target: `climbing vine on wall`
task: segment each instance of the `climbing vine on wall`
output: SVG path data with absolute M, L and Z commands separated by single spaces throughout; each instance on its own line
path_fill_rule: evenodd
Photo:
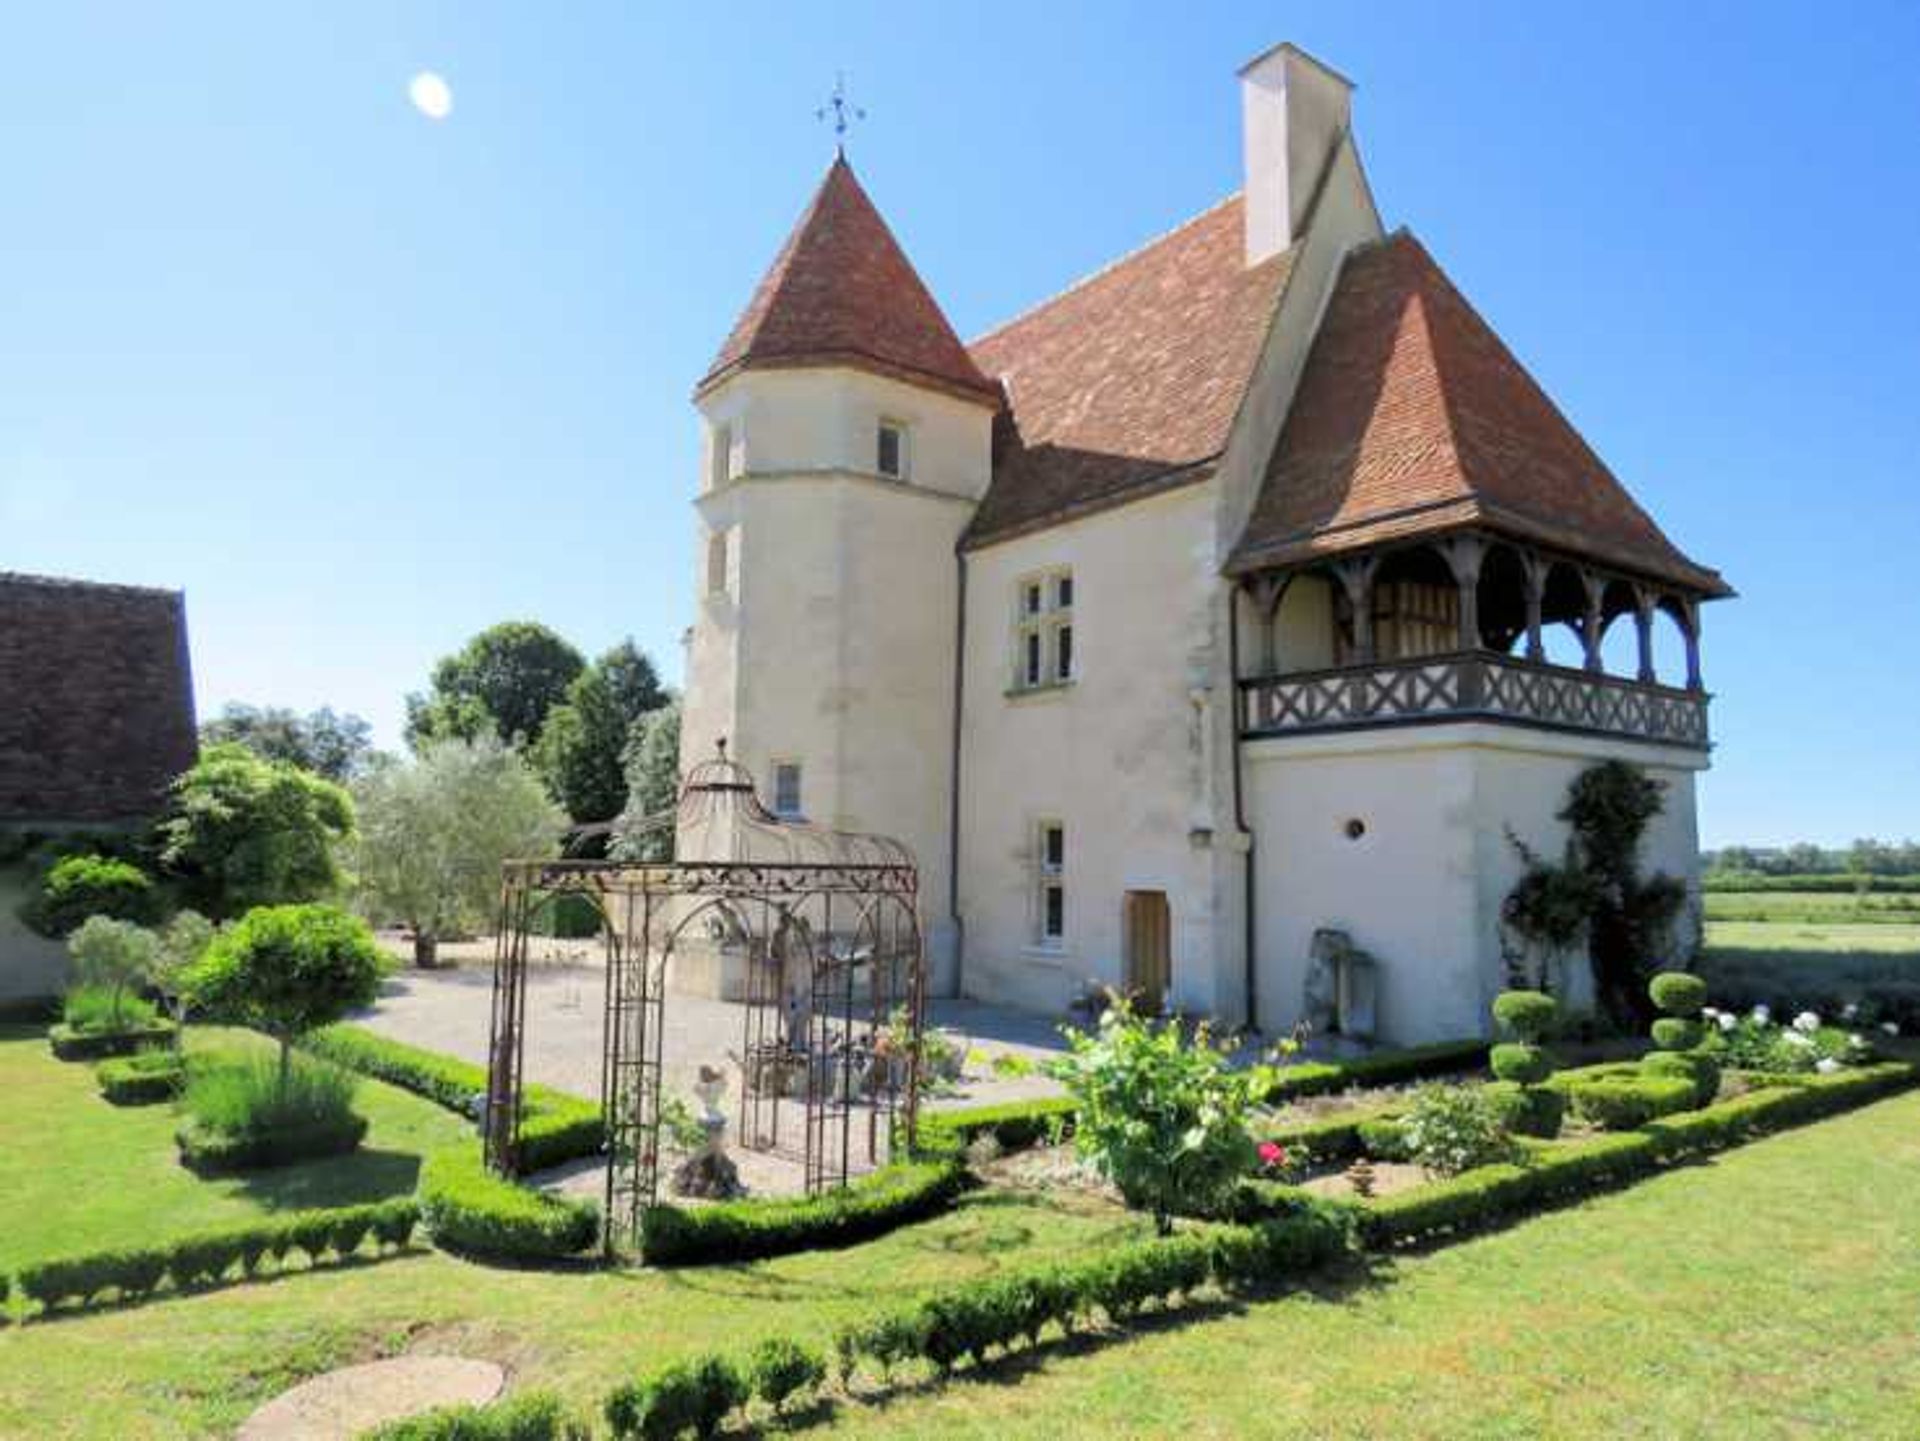
M 1592 968 L 1596 998 L 1603 1011 L 1621 1025 L 1641 1029 L 1649 1018 L 1644 978 L 1671 961 L 1663 952 L 1672 944 L 1674 925 L 1687 903 L 1685 883 L 1664 873 L 1641 876 L 1637 857 L 1647 825 L 1664 809 L 1664 785 L 1623 761 L 1607 761 L 1583 771 L 1573 782 L 1558 818 L 1569 824 L 1570 834 L 1560 864 L 1548 863 L 1509 830 L 1508 839 L 1522 859 L 1524 872 L 1502 905 L 1502 919 L 1511 943 L 1506 948 L 1512 984 L 1546 985 L 1546 967 L 1584 943 Z

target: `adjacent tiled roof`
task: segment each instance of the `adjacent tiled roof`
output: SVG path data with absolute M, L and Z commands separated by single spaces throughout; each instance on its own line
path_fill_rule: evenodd
M 846 364 L 935 385 L 997 405 L 999 392 L 978 369 L 843 157 L 837 158 L 697 389 L 704 390 L 743 368 Z
M 1237 195 L 972 344 L 972 357 L 983 372 L 1001 381 L 1010 403 L 997 432 L 993 480 L 967 535 L 974 545 L 1124 500 L 1192 476 L 1222 452 L 1269 327 L 1292 259 L 1289 251 L 1249 268 L 1245 265 L 1241 200 Z
M 0 823 L 108 822 L 146 818 L 158 811 L 172 778 L 193 764 L 196 752 L 195 721 L 183 598 L 174 592 L 0 573 Z
M 1251 518 L 1228 567 L 1232 573 L 1352 550 L 1391 539 L 1472 525 L 1510 533 L 1712 594 L 1729 593 L 1723 580 L 1672 545 L 1413 237 L 1403 231 L 1349 255 L 1315 341 Z

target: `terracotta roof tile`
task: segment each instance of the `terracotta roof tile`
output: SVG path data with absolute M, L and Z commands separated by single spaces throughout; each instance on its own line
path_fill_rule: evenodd
M 997 432 L 993 480 L 967 536 L 974 545 L 1142 494 L 1193 475 L 1222 452 L 1268 330 L 1290 263 L 1287 253 L 1250 268 L 1244 264 L 1241 200 L 1237 195 L 970 345 L 979 369 L 1003 382 L 1010 406 Z
M 997 405 L 998 389 L 982 376 L 844 158 L 837 158 L 698 387 L 703 391 L 742 368 L 840 363 L 936 385 Z
M 1322 323 L 1248 527 L 1228 567 L 1236 572 L 1342 552 L 1398 538 L 1475 524 L 1515 534 L 1713 594 L 1729 593 L 1724 581 L 1673 546 L 1412 236 L 1403 232 L 1350 254 Z

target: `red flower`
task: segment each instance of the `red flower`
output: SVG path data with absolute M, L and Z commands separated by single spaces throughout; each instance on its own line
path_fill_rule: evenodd
M 1264 1141 L 1258 1147 L 1258 1155 L 1262 1166 L 1271 1169 L 1285 1165 L 1287 1158 L 1285 1149 L 1275 1141 Z

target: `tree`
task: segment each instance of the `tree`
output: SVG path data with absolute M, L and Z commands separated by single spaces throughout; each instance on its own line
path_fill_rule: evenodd
M 365 922 L 332 905 L 307 904 L 255 908 L 216 936 L 189 977 L 188 988 L 195 1003 L 208 1012 L 263 1031 L 280 1042 L 280 1090 L 284 1093 L 290 1071 L 292 1042 L 309 1030 L 331 1023 L 375 1000 L 385 967 L 379 948 Z
M 441 659 L 434 667 L 428 694 L 407 696 L 406 742 L 417 752 L 427 740 L 450 736 L 471 739 L 489 725 L 501 739 L 521 749 L 535 744 L 551 710 L 565 698 L 567 689 L 586 666 L 578 651 L 550 629 L 535 622 L 499 623 L 475 636 L 458 653 Z
M 285 762 L 264 760 L 242 745 L 227 743 L 207 748 L 193 768 L 176 781 L 170 809 L 160 825 L 163 862 L 182 876 L 189 896 L 200 910 L 219 919 L 255 906 L 310 901 L 336 893 L 342 882 L 336 850 L 353 834 L 353 805 L 345 789 Z
M 190 998 L 191 978 L 215 936 L 215 927 L 203 916 L 193 910 L 181 910 L 158 932 L 156 953 L 147 978 L 164 999 L 177 1027 L 183 1025 Z M 179 1032 L 176 1028 L 175 1045 L 180 1045 Z
M 1819 874 L 1829 869 L 1826 856 L 1819 846 L 1802 842 L 1788 847 L 1785 855 L 1789 873 L 1802 875 Z
M 229 703 L 220 716 L 202 725 L 200 734 L 202 745 L 237 743 L 266 759 L 282 761 L 341 784 L 350 781 L 367 765 L 373 752 L 370 723 L 355 714 L 338 714 L 326 706 L 302 716 L 290 709 Z
M 629 638 L 605 653 L 569 685 L 566 699 L 549 713 L 535 753 L 537 765 L 551 792 L 577 823 L 608 821 L 620 813 L 628 798 L 623 756 L 635 724 L 668 700 L 648 659 Z
M 413 929 L 416 965 L 434 965 L 439 938 L 450 931 L 483 926 L 499 891 L 501 862 L 514 857 L 539 858 L 552 854 L 566 821 L 521 757 L 491 734 L 476 740 L 447 739 L 429 743 L 414 763 L 383 768 L 365 778 L 356 792 L 360 826 L 354 854 L 359 880 L 369 904 L 379 914 L 402 920 Z
M 627 803 L 617 825 L 612 855 L 622 860 L 662 861 L 671 859 L 673 842 L 672 829 L 643 830 L 643 822 L 671 811 L 677 801 L 680 787 L 679 761 L 682 705 L 677 698 L 644 716 L 632 731 L 625 754 Z
M 151 974 L 158 952 L 158 941 L 152 932 L 132 922 L 96 915 L 84 922 L 69 939 L 68 949 L 81 983 L 110 991 L 112 1026 L 117 1032 L 123 1026 L 122 1007 L 126 992 L 141 985 Z

